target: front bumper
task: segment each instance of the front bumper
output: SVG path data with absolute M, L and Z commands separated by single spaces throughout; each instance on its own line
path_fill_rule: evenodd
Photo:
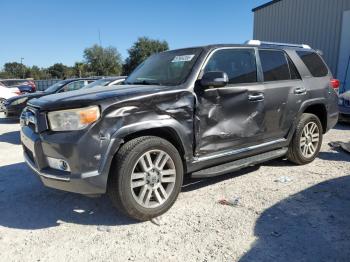
M 112 158 L 107 154 L 102 157 L 98 152 L 104 147 L 96 146 L 96 138 L 85 134 L 77 134 L 71 135 L 59 133 L 60 134 L 48 134 L 42 133 L 38 134 L 34 129 L 25 125 L 21 127 L 21 141 L 24 152 L 24 158 L 27 164 L 39 177 L 45 186 L 57 189 L 76 193 L 89 195 L 98 194 L 102 194 L 106 192 L 109 168 Z M 51 168 L 48 163 L 47 157 L 64 160 L 70 165 L 71 172 Z

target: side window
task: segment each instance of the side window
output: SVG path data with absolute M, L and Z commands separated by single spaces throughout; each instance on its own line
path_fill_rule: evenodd
M 204 69 L 204 73 L 212 71 L 219 71 L 226 72 L 229 78 L 229 84 L 252 83 L 257 82 L 257 69 L 256 62 L 255 53 L 254 49 L 223 49 L 215 52 L 211 57 Z
M 81 80 L 79 81 L 75 81 L 68 84 L 60 91 L 62 92 L 66 92 L 80 89 L 85 86 L 85 82 L 86 82 L 85 80 Z
M 289 80 L 291 79 L 291 75 L 289 69 L 289 63 L 286 56 L 284 52 L 279 50 L 259 50 L 259 53 L 265 82 L 270 81 L 274 81 Z
M 291 78 L 292 80 L 301 79 L 301 77 L 295 65 L 289 57 L 288 58 L 289 67 Z
M 297 53 L 304 63 L 309 70 L 313 77 L 323 77 L 328 75 L 328 70 L 326 66 L 318 54 L 314 52 L 310 51 L 297 51 Z

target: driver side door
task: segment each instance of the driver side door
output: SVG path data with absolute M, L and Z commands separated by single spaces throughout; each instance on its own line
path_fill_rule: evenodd
M 207 72 L 217 71 L 224 72 L 228 75 L 229 81 L 226 86 L 218 88 L 201 88 L 198 80 L 195 88 L 198 102 L 195 116 L 196 134 L 196 148 L 195 153 L 198 157 L 216 154 L 262 143 L 264 135 L 264 121 L 265 115 L 264 88 L 263 84 L 259 81 L 256 59 L 256 50 L 253 48 L 221 48 L 213 51 L 202 69 L 201 76 Z

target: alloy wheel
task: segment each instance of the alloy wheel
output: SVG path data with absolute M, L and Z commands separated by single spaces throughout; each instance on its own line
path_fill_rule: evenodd
M 145 153 L 139 158 L 134 167 L 131 176 L 130 184 L 133 197 L 139 205 L 145 208 L 155 208 L 163 204 L 170 196 L 174 189 L 176 180 L 176 170 L 174 162 L 167 152 L 160 150 L 150 150 Z
M 309 158 L 313 157 L 317 150 L 319 144 L 320 134 L 319 128 L 315 122 L 309 122 L 304 126 L 300 139 L 300 149 L 302 154 L 305 158 Z

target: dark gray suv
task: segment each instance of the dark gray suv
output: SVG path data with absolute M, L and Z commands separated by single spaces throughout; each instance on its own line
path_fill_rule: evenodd
M 338 117 L 338 96 L 334 89 L 337 81 L 332 79 L 331 72 L 317 52 L 307 46 L 270 43 L 255 41 L 244 45 L 213 45 L 175 50 L 155 54 L 142 63 L 125 81 L 124 86 L 98 88 L 51 95 L 31 100 L 21 116 L 21 138 L 26 162 L 39 176 L 46 186 L 87 195 L 108 193 L 115 205 L 128 216 L 141 220 L 147 220 L 166 212 L 175 201 L 181 189 L 184 175 L 190 175 L 195 178 L 216 176 L 286 155 L 289 160 L 297 164 L 306 164 L 314 160 L 320 149 L 323 135 L 336 124 Z

